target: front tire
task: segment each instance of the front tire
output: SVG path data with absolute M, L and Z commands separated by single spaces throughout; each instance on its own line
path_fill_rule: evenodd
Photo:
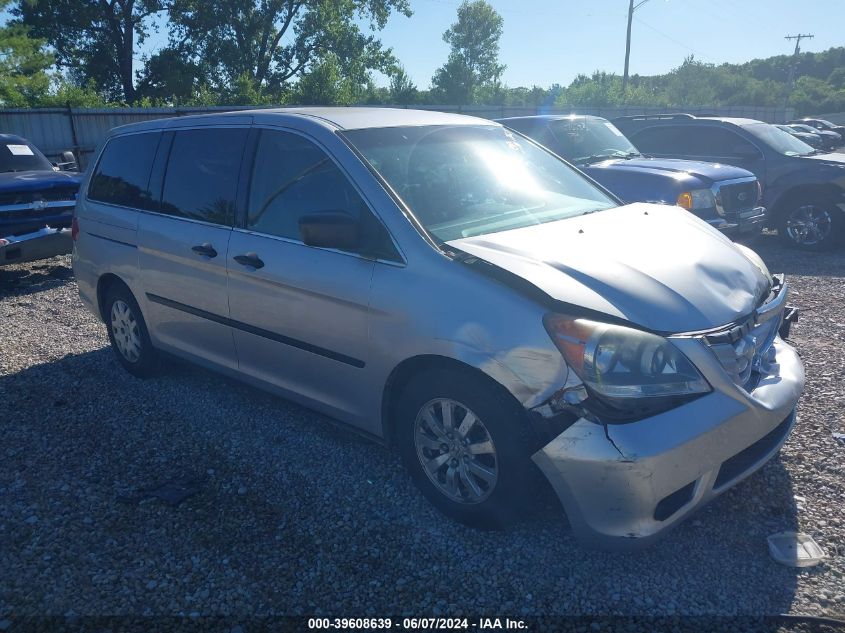
M 504 389 L 486 378 L 467 371 L 445 369 L 428 371 L 412 379 L 401 396 L 398 411 L 396 438 L 405 464 L 416 484 L 429 501 L 448 517 L 470 526 L 489 529 L 508 524 L 518 517 L 538 488 L 537 475 L 530 460 L 530 435 L 524 410 Z
M 791 202 L 780 214 L 777 227 L 778 234 L 782 241 L 791 246 L 809 251 L 820 251 L 832 248 L 841 242 L 845 229 L 845 218 L 839 208 L 832 202 L 823 198 L 813 198 L 804 200 Z
M 152 345 L 142 313 L 132 293 L 124 285 L 117 285 L 108 290 L 104 304 L 104 312 L 111 347 L 121 365 L 129 372 L 137 377 L 146 378 L 157 373 L 159 366 L 158 354 Z

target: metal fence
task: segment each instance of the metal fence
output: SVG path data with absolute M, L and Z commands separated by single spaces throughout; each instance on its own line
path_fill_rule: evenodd
M 0 109 L 0 133 L 12 133 L 25 137 L 38 147 L 50 158 L 58 158 L 63 151 L 71 150 L 75 153 L 82 168 L 86 167 L 99 144 L 113 127 L 152 119 L 237 110 L 253 109 L 252 105 L 190 108 L 121 108 L 99 109 L 56 108 L 34 109 Z M 562 113 L 590 114 L 611 119 L 619 116 L 662 113 L 667 111 L 751 118 L 769 122 L 782 122 L 793 117 L 792 109 L 747 106 L 662 108 L 629 106 L 610 107 L 477 106 L 424 105 L 420 106 L 384 106 L 389 107 L 411 107 L 419 109 L 461 113 L 491 119 L 510 116 Z

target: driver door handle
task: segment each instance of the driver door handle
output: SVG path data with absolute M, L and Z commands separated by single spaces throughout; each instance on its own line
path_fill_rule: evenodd
M 191 250 L 195 253 L 209 258 L 213 258 L 217 256 L 217 252 L 210 243 L 207 242 L 200 245 L 193 246 Z
M 242 265 L 251 267 L 258 270 L 264 266 L 264 262 L 260 259 L 256 253 L 251 252 L 245 254 L 234 256 L 233 259 L 238 263 Z

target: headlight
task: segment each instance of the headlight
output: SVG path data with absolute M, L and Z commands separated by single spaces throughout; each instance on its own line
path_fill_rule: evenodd
M 612 325 L 556 314 L 548 314 L 544 319 L 544 324 L 550 336 L 571 369 L 581 378 L 591 395 L 595 396 L 599 406 L 591 409 L 602 417 L 634 419 L 669 409 L 688 399 L 711 391 L 710 386 L 693 365 L 670 341 L 662 337 L 623 326 Z
M 691 211 L 696 211 L 712 209 L 716 208 L 716 201 L 713 192 L 709 189 L 699 189 L 684 192 L 679 195 L 676 202 L 677 205 Z

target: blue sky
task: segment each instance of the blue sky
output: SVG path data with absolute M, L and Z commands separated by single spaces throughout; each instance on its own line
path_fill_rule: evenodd
M 819 51 L 835 46 L 845 46 L 845 0 L 809 0 L 799 3 L 782 0 L 649 0 L 635 12 L 632 37 L 631 74 L 663 73 L 678 65 L 690 54 L 707 63 L 739 62 L 792 52 L 794 44 L 783 39 L 786 34 L 813 33 L 814 39 L 802 41 L 802 51 Z M 503 79 L 508 86 L 567 84 L 578 74 L 601 70 L 622 73 L 628 0 L 492 0 L 491 4 L 505 19 L 500 58 L 507 67 Z M 394 52 L 419 87 L 426 89 L 436 68 L 445 62 L 449 48 L 442 40 L 442 34 L 455 20 L 459 0 L 410 0 L 415 14 L 410 18 L 394 15 L 379 36 Z M 164 32 L 148 40 L 140 54 L 153 51 L 167 42 Z
M 738 62 L 792 52 L 795 44 L 782 39 L 787 34 L 812 33 L 815 39 L 801 41 L 802 50 L 819 51 L 835 46 L 845 46 L 845 0 L 807 0 L 798 3 L 785 0 L 650 0 L 635 12 L 632 33 L 631 73 L 648 74 L 663 73 L 680 64 L 687 55 L 693 54 L 700 60 L 713 63 Z M 501 41 L 501 59 L 507 66 L 503 79 L 508 86 L 567 84 L 578 74 L 601 70 L 623 73 L 628 0 L 492 0 L 491 4 L 504 18 L 504 31 Z M 446 58 L 449 49 L 440 36 L 454 20 L 459 1 L 451 0 L 412 0 L 415 15 L 409 19 L 394 16 L 381 34 L 382 42 L 392 48 L 419 87 L 427 87 L 434 71 Z

